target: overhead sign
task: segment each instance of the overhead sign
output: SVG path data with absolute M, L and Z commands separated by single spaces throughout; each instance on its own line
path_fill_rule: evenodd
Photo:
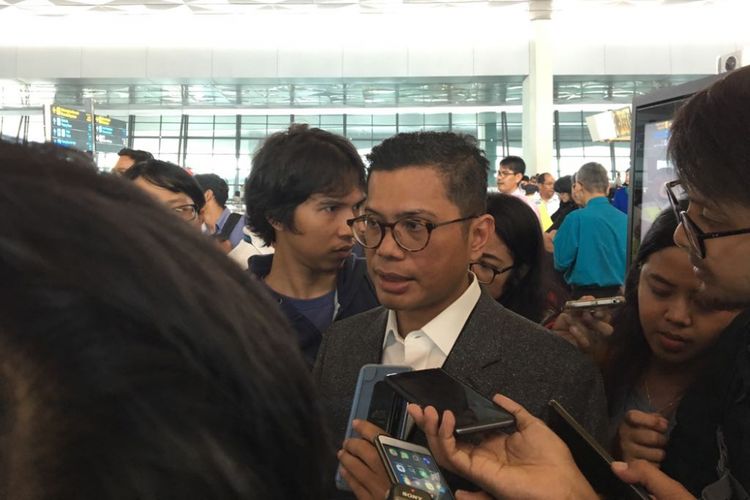
M 67 147 L 75 148 L 84 151 L 93 151 L 93 140 L 91 130 L 91 114 L 83 111 L 54 104 L 51 108 L 51 134 L 52 142 Z M 111 152 L 117 152 L 127 145 L 127 122 L 100 115 L 96 115 L 96 151 Z

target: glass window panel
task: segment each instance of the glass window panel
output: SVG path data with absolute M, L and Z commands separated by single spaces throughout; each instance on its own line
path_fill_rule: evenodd
M 189 123 L 188 130 L 188 137 L 213 137 L 213 123 L 195 122 L 191 119 Z
M 179 116 L 178 121 L 174 122 L 175 121 L 169 121 L 168 122 L 168 117 L 164 117 L 164 122 L 163 120 L 162 125 L 161 132 L 162 136 L 178 136 L 180 131 L 180 127 Z M 170 118 L 174 117 L 169 117 Z
M 218 154 L 235 155 L 236 143 L 235 139 L 215 139 L 213 152 L 215 155 Z
M 160 155 L 159 142 L 159 138 L 150 138 L 134 137 L 133 141 L 133 145 L 134 149 L 136 149 L 148 151 L 155 155 L 155 156 Z
M 347 115 L 347 129 L 353 125 L 364 125 L 371 126 L 373 118 L 372 115 Z
M 372 129 L 372 137 L 374 140 L 381 141 L 390 137 L 396 134 L 396 128 L 395 123 L 391 126 L 374 126 Z
M 158 121 L 141 121 L 140 117 L 136 119 L 134 126 L 134 130 L 130 132 L 142 136 L 151 136 L 158 137 L 160 133 L 160 125 Z
M 268 121 L 269 131 L 273 127 L 277 128 L 281 127 L 282 128 L 288 128 L 291 122 L 291 115 L 273 115 L 268 117 Z
M 475 126 L 477 122 L 477 114 L 466 114 L 452 113 L 452 122 L 454 127 L 464 125 L 470 125 Z
M 323 127 L 334 125 L 343 126 L 344 118 L 343 120 L 343 115 L 321 115 L 320 118 L 320 122 Z
M 190 138 L 187 143 L 187 153 L 191 155 L 200 154 L 211 154 L 213 146 L 212 144 L 213 140 L 211 139 L 194 139 Z
M 214 136 L 219 137 L 235 137 L 236 133 L 236 125 L 234 121 L 230 123 L 216 123 L 214 127 Z
M 401 131 L 402 127 L 409 127 L 419 129 L 424 125 L 424 115 L 420 114 L 399 114 L 399 130 Z
M 160 156 L 166 153 L 168 154 L 172 153 L 176 154 L 179 150 L 179 139 L 173 138 L 161 138 L 161 146 L 158 150 Z M 156 147 L 152 152 L 157 150 Z
M 373 125 L 388 126 L 393 126 L 395 131 L 396 119 L 398 117 L 394 114 L 390 114 L 386 115 L 372 115 L 372 121 Z
M 584 158 L 584 151 L 582 146 L 580 142 L 561 142 L 560 147 L 560 153 L 561 157 L 577 157 Z
M 230 124 L 234 125 L 236 121 L 236 115 L 216 115 L 214 118 L 215 124 Z
M 373 128 L 371 126 L 351 125 L 347 125 L 347 133 L 348 137 L 352 140 L 368 139 L 372 139 Z
M 424 114 L 424 124 L 427 126 L 439 126 L 447 128 L 449 123 L 449 113 L 440 113 L 436 114 Z
M 331 133 L 343 136 L 344 134 L 344 130 L 343 125 L 323 125 L 321 128 Z
M 588 142 L 584 142 L 585 156 L 590 157 L 604 157 L 609 158 L 610 154 L 610 149 L 608 145 L 601 143 Z

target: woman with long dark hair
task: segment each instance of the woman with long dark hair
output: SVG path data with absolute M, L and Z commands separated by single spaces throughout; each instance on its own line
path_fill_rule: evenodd
M 672 236 L 678 224 L 674 212 L 668 209 L 659 215 L 641 243 L 636 259 L 626 278 L 625 290 L 626 304 L 614 315 L 614 330 L 606 352 L 603 372 L 610 413 L 612 433 L 615 437 L 615 452 L 626 460 L 640 458 L 656 463 L 661 462 L 665 455 L 663 450 L 674 422 L 674 416 L 683 394 L 700 376 L 707 364 L 713 344 L 738 312 L 711 309 L 700 301 L 700 282 L 692 272 L 687 253 L 675 245 Z
M 495 218 L 495 231 L 486 245 L 481 259 L 472 266 L 472 270 L 488 292 L 501 304 L 512 311 L 537 323 L 542 322 L 554 307 L 550 305 L 550 280 L 546 279 L 552 268 L 545 251 L 541 229 L 538 218 L 526 203 L 516 197 L 500 193 L 491 193 L 487 199 L 487 212 Z M 552 292 L 557 300 L 561 300 L 560 292 Z

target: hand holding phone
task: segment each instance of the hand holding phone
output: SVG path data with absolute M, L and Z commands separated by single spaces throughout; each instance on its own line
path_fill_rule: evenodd
M 605 302 L 598 302 L 602 306 L 592 308 L 590 304 L 597 304 L 597 299 L 591 296 L 586 296 L 577 301 L 570 301 L 565 304 L 571 304 L 571 307 L 567 308 L 556 318 L 552 328 L 553 332 L 572 344 L 582 352 L 590 355 L 596 359 L 603 353 L 603 340 L 610 336 L 614 332 L 611 323 L 611 316 L 609 309 L 615 302 L 622 303 L 619 297 L 612 297 L 601 299 Z

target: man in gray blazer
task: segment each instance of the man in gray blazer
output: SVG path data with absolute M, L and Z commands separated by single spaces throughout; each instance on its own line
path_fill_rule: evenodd
M 601 438 L 605 432 L 606 408 L 601 378 L 591 362 L 570 345 L 543 328 L 503 308 L 481 290 L 475 277 L 468 271 L 470 262 L 478 261 L 495 224 L 485 212 L 488 162 L 471 138 L 445 132 L 420 132 L 394 136 L 371 150 L 368 196 L 363 214 L 349 221 L 356 239 L 365 249 L 369 273 L 382 307 L 352 317 L 334 324 L 326 333 L 313 371 L 335 447 L 339 448 L 343 439 L 359 369 L 366 363 L 405 364 L 417 369 L 441 367 L 489 397 L 500 392 L 523 404 L 528 410 L 546 420 L 549 415 L 547 401 L 557 399 L 592 433 Z M 358 498 L 383 498 L 388 486 L 385 473 L 371 443 L 361 439 L 349 439 L 338 456 L 344 477 Z M 425 442 L 417 431 L 409 440 Z

